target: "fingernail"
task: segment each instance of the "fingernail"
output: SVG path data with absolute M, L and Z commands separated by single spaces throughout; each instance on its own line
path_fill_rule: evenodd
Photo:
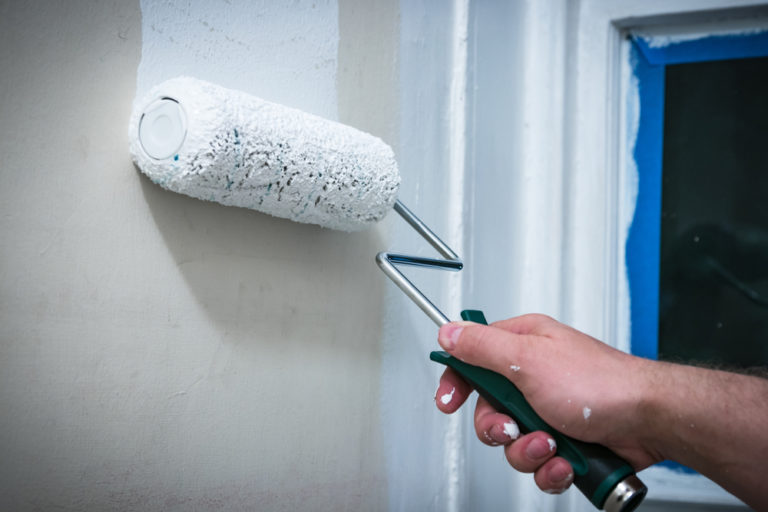
M 555 450 L 557 446 L 555 440 L 551 438 L 548 438 L 547 441 L 549 448 L 550 451 L 554 451 Z
M 442 347 L 449 352 L 455 348 L 459 337 L 464 327 L 462 325 L 454 323 L 449 323 L 442 326 L 439 331 L 438 340 Z
M 526 454 L 532 459 L 537 460 L 549 455 L 554 448 L 554 440 L 550 439 L 545 440 L 540 438 L 536 438 L 527 445 L 526 450 Z
M 492 425 L 489 431 L 490 436 L 494 442 L 501 444 L 507 443 L 509 440 L 508 436 L 505 435 L 502 429 L 499 425 Z
M 573 477 L 573 473 L 569 468 L 564 465 L 555 467 L 550 473 L 549 476 L 550 483 L 554 485 L 562 487 Z

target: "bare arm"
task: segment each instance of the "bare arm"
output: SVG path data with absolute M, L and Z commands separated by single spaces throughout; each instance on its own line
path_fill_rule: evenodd
M 527 315 L 484 326 L 462 322 L 441 327 L 439 340 L 444 349 L 461 360 L 491 369 L 506 376 L 515 383 L 542 418 L 555 428 L 575 438 L 605 445 L 627 460 L 638 470 L 665 459 L 675 460 L 704 474 L 757 510 L 768 510 L 768 491 L 760 490 L 768 469 L 768 381 L 761 378 L 642 359 L 618 351 L 576 330 L 541 315 Z M 551 438 L 545 432 L 534 432 L 515 440 L 514 422 L 480 399 L 475 413 L 475 426 L 479 440 L 491 445 L 502 444 L 510 464 L 520 471 L 533 472 L 539 487 L 550 492 L 560 492 L 569 486 L 573 478 L 570 465 L 551 450 Z M 448 414 L 457 410 L 472 390 L 457 374 L 447 369 L 441 380 L 437 395 L 437 407 Z
M 664 458 L 677 461 L 696 470 L 711 479 L 755 509 L 768 511 L 768 489 L 763 485 L 768 471 L 768 379 L 720 371 L 666 363 L 655 363 L 655 380 L 649 387 L 649 413 L 657 417 L 650 429 L 653 441 Z

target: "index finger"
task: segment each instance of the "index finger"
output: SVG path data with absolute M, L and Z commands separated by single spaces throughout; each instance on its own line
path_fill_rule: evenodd
M 441 327 L 437 338 L 441 346 L 453 356 L 464 362 L 492 370 L 517 383 L 524 375 L 527 361 L 529 346 L 536 336 L 511 333 L 500 328 L 466 322 L 451 322 Z

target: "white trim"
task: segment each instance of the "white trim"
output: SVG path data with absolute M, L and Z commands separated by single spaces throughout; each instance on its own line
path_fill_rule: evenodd
M 743 502 L 732 495 L 710 480 L 698 474 L 686 474 L 663 467 L 653 466 L 641 472 L 639 476 L 650 490 L 647 496 L 648 500 L 721 505 L 744 506 Z
M 448 238 L 449 244 L 461 253 L 465 246 L 464 231 L 464 202 L 467 140 L 466 135 L 467 40 L 468 34 L 469 0 L 454 0 L 452 7 L 453 26 L 451 35 L 450 74 L 450 84 L 447 107 L 448 119 L 448 141 L 449 145 L 447 211 L 450 218 L 448 224 L 449 229 Z M 447 488 L 447 512 L 458 512 L 466 508 L 463 502 L 466 493 L 462 492 L 465 480 L 462 476 L 465 470 L 464 455 L 463 415 L 453 414 L 447 418 L 448 424 L 445 434 L 445 465 Z M 446 275 L 447 285 L 443 302 L 448 313 L 462 310 L 463 300 L 463 280 L 460 275 L 450 279 Z

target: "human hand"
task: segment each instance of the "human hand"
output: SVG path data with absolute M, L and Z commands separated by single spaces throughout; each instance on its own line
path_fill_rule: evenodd
M 526 315 L 485 326 L 468 322 L 449 323 L 440 329 L 439 342 L 446 351 L 464 362 L 487 368 L 505 376 L 516 385 L 539 415 L 554 428 L 573 438 L 604 445 L 626 460 L 638 471 L 663 458 L 651 445 L 645 418 L 642 412 L 643 400 L 653 374 L 649 361 L 631 356 L 610 347 L 589 336 L 543 315 Z M 548 492 L 562 492 L 573 482 L 573 471 L 566 459 L 557 457 L 553 438 L 545 432 L 533 432 L 516 439 L 516 426 L 510 417 L 497 411 L 483 399 L 479 397 L 475 413 L 476 436 L 487 445 L 503 445 L 507 460 L 518 471 L 533 472 L 537 486 Z M 437 406 L 443 412 L 452 413 L 460 407 L 472 391 L 470 386 L 451 370 L 447 369 L 441 378 L 437 393 Z

